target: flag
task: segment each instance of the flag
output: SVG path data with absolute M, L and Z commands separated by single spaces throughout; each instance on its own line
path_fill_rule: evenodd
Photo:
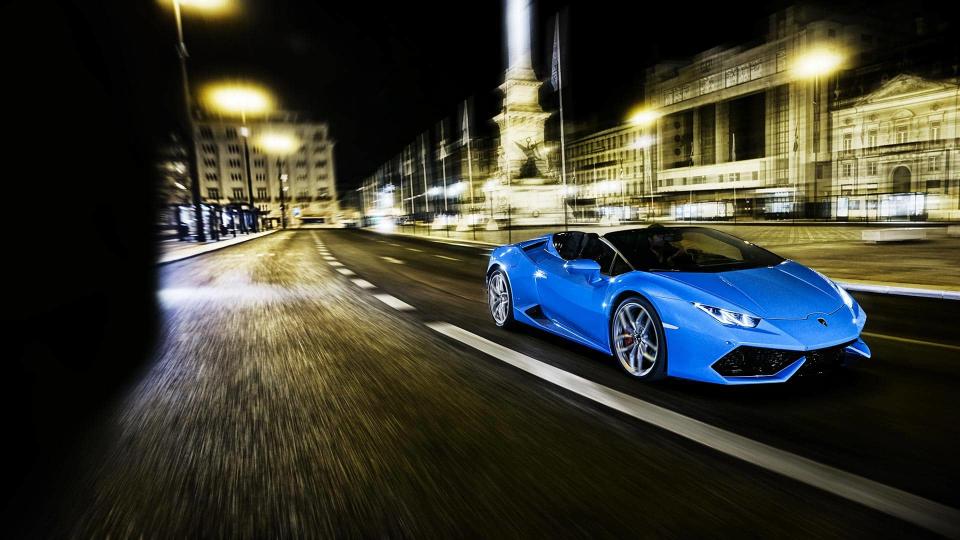
M 467 103 L 465 100 L 464 104 L 462 124 L 462 135 L 461 144 L 465 147 L 469 142 L 470 138 L 469 131 L 469 123 L 468 116 Z
M 553 48 L 551 67 L 551 85 L 555 91 L 560 91 L 560 58 L 559 23 L 559 15 L 558 13 L 555 23 L 555 30 Z

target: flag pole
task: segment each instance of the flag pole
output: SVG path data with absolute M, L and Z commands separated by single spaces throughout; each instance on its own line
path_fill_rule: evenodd
M 440 125 L 441 140 L 440 141 L 440 154 L 442 174 L 443 194 L 443 208 L 444 206 L 443 224 L 448 236 L 450 235 L 448 219 L 448 213 L 447 178 L 445 164 L 446 152 L 445 129 L 445 120 L 441 120 Z
M 469 127 L 468 100 L 464 99 L 464 120 L 463 125 L 465 129 L 464 132 L 464 136 L 466 141 L 467 151 L 468 172 L 470 195 L 470 210 L 471 212 L 475 211 L 474 187 L 472 163 L 471 142 Z M 474 223 L 471 227 L 473 234 L 473 239 L 476 240 L 476 224 Z
M 426 215 L 429 215 L 430 211 L 429 199 L 427 193 L 428 189 L 427 182 L 426 153 L 426 148 L 425 133 L 421 133 L 421 164 L 423 171 L 424 190 L 425 208 Z
M 559 97 L 560 131 L 561 174 L 563 190 L 563 195 L 561 202 L 563 207 L 564 221 L 564 231 L 568 230 L 568 224 L 567 201 L 568 194 L 566 174 L 565 151 L 565 139 L 562 84 L 562 71 L 560 59 L 559 18 L 559 12 L 555 20 L 555 38 L 557 82 Z

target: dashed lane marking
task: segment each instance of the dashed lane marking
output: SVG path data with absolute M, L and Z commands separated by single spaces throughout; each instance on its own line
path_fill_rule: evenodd
M 895 517 L 951 538 L 960 538 L 960 512 L 956 509 L 868 479 L 828 466 L 721 429 L 612 389 L 535 359 L 445 322 L 427 323 L 427 327 L 542 379 L 603 405 L 733 457 Z
M 435 257 L 448 260 L 455 261 L 460 261 L 460 259 L 452 257 L 441 255 L 434 255 Z
M 391 295 L 387 294 L 374 294 L 375 297 L 382 302 L 395 309 L 402 311 L 408 311 L 415 310 L 414 307 L 402 301 Z
M 347 268 L 337 268 L 337 271 L 342 274 L 347 276 L 351 276 L 356 275 L 351 269 Z
M 386 256 L 382 256 L 380 257 L 388 262 L 395 264 L 404 264 L 404 262 L 403 261 L 392 257 Z
M 421 249 L 407 247 L 406 249 L 410 251 L 417 252 L 423 252 L 423 250 L 419 250 Z
M 362 289 L 373 289 L 377 287 L 366 280 L 357 278 L 351 280 L 354 284 Z
M 334 260 L 335 261 L 329 261 L 328 264 L 333 267 L 342 267 L 343 265 L 343 264 L 339 262 Z

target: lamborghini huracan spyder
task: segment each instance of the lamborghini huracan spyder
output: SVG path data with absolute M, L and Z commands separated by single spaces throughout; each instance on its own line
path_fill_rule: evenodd
M 845 290 L 818 272 L 731 235 L 705 227 L 667 227 L 658 225 L 599 234 L 574 231 L 560 232 L 494 249 L 491 255 L 486 276 L 488 305 L 495 324 L 504 327 L 522 322 L 616 357 L 627 374 L 648 381 L 670 376 L 722 384 L 781 383 L 798 374 L 825 372 L 859 358 L 869 358 L 870 350 L 860 337 L 867 315 Z

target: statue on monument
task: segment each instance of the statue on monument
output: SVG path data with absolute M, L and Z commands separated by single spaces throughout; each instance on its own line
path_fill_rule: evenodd
M 545 160 L 540 153 L 541 142 L 534 141 L 529 137 L 527 137 L 524 144 L 517 142 L 517 146 L 522 150 L 526 158 L 519 170 L 517 177 L 518 179 L 533 178 L 538 178 L 542 177 L 547 168 Z

